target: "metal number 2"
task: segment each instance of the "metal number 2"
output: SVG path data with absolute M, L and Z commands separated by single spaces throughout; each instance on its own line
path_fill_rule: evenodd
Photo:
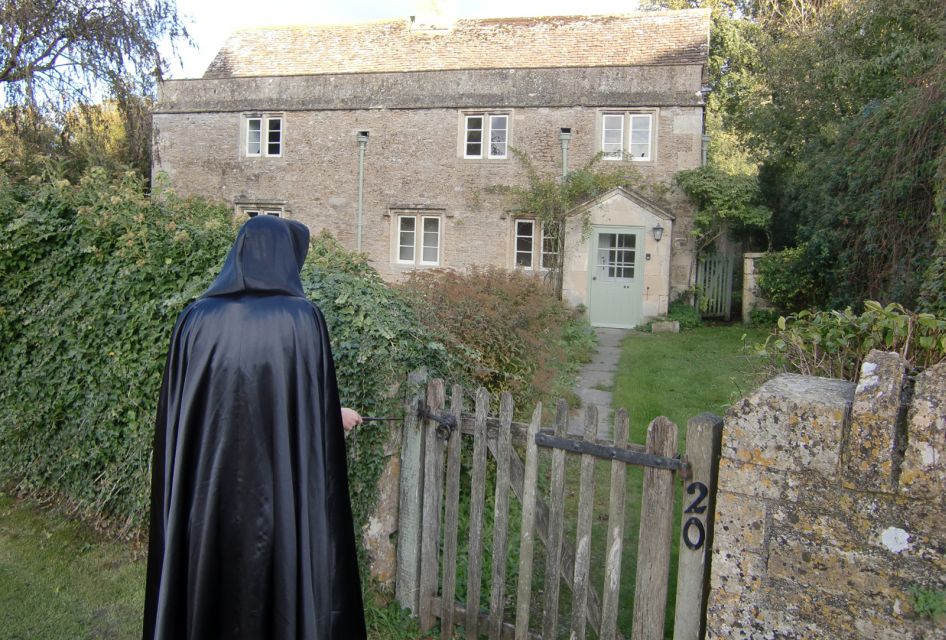
M 697 516 L 691 516 L 685 523 L 683 527 L 683 536 L 684 542 L 689 549 L 696 550 L 702 548 L 705 542 L 706 534 L 705 528 L 703 523 Z M 688 513 L 703 514 L 706 510 L 706 505 L 701 504 L 706 498 L 708 494 L 708 488 L 703 482 L 693 482 L 687 488 L 687 493 L 691 495 L 698 493 L 697 497 L 687 508 L 684 513 Z M 693 538 L 693 531 L 694 527 L 696 530 L 695 541 Z
M 687 493 L 692 495 L 695 492 L 699 492 L 698 496 L 683 513 L 694 513 L 701 514 L 705 512 L 707 506 L 699 504 L 708 496 L 708 488 L 703 482 L 694 482 L 687 486 Z

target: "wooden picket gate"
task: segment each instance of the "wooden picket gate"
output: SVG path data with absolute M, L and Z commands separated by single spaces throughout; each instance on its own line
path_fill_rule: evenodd
M 594 406 L 586 410 L 583 438 L 567 434 L 567 404 L 558 401 L 554 429 L 541 428 L 542 406 L 537 405 L 528 424 L 513 422 L 514 407 L 510 394 L 501 395 L 499 417 L 489 416 L 490 396 L 484 388 L 476 391 L 474 413 L 463 412 L 464 390 L 454 385 L 448 412 L 443 381 L 433 380 L 409 399 L 403 428 L 396 585 L 398 602 L 415 613 L 424 632 L 431 630 L 439 617 L 442 638 L 452 638 L 462 625 L 464 638 L 555 640 L 565 631 L 570 638 L 622 639 L 617 629 L 623 544 L 628 465 L 644 466 L 644 473 L 632 633 L 633 640 L 663 639 L 673 520 L 675 475 L 684 479 L 687 493 L 680 534 L 674 640 L 696 640 L 703 637 L 721 419 L 706 413 L 688 421 L 685 457 L 677 455 L 677 426 L 662 416 L 649 423 L 646 447 L 628 443 L 628 414 L 623 410 L 616 412 L 611 441 L 598 440 L 598 416 Z M 591 582 L 590 571 L 596 459 L 610 462 L 610 488 L 604 576 L 601 595 Z M 472 453 L 468 527 L 467 533 L 466 602 L 457 602 L 457 579 L 461 451 L 472 437 Z M 514 620 L 505 620 L 506 557 L 509 549 L 509 490 L 522 505 Z M 488 603 L 480 604 L 488 453 L 495 459 L 491 579 Z M 575 543 L 564 539 L 565 505 L 565 456 L 581 457 Z M 541 622 L 530 623 L 536 539 L 546 550 Z M 551 449 L 549 496 L 538 496 L 539 448 Z M 571 591 L 571 620 L 560 630 L 559 595 L 562 583 Z M 524 461 L 516 449 L 525 451 Z
M 697 263 L 698 307 L 701 311 L 701 317 L 708 318 L 721 318 L 727 321 L 731 318 L 732 295 L 733 285 L 733 272 L 736 259 L 735 254 L 715 253 L 700 258 Z

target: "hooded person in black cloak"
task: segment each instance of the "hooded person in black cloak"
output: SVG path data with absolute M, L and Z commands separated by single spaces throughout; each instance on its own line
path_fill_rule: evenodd
M 218 277 L 206 293 L 181 313 L 173 331 L 158 406 L 153 463 L 151 521 L 143 639 L 148 640 L 359 640 L 366 636 L 348 488 L 343 425 L 327 327 L 319 309 L 304 297 L 299 273 L 307 253 L 309 234 L 304 224 L 261 215 L 248 221 L 241 229 Z

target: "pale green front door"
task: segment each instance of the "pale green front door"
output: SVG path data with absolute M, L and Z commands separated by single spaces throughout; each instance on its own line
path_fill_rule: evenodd
M 590 240 L 589 314 L 592 326 L 627 328 L 635 326 L 641 322 L 643 283 L 643 228 L 629 227 L 612 227 L 594 226 Z

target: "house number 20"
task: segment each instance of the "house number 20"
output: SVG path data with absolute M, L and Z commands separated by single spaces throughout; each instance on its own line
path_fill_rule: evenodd
M 682 533 L 684 542 L 689 549 L 696 550 L 702 548 L 705 542 L 706 533 L 704 525 L 700 518 L 694 515 L 687 519 L 683 527 Z M 708 494 L 708 488 L 703 482 L 693 482 L 687 486 L 687 493 L 691 495 L 698 494 L 696 498 L 687 508 L 684 512 L 686 514 L 703 514 L 706 510 L 706 505 L 702 504 Z

